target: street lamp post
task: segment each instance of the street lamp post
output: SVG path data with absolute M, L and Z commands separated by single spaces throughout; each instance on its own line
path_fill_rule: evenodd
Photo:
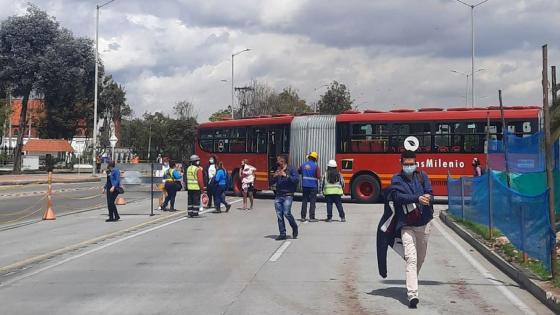
M 113 129 L 113 131 L 112 134 L 109 140 L 112 148 L 112 161 L 115 161 L 115 148 L 118 141 L 118 139 L 115 134 Z
M 451 70 L 449 71 L 457 74 L 466 76 L 466 91 L 465 93 L 466 103 L 465 107 L 468 107 L 468 101 L 469 83 L 469 76 L 471 76 L 471 74 L 466 73 L 454 70 Z M 479 72 L 487 70 L 483 68 L 484 69 L 479 69 L 473 73 L 477 73 Z M 472 102 L 472 106 L 474 109 L 474 102 Z
M 469 7 L 471 10 L 471 104 L 474 108 L 475 98 L 475 70 L 474 72 L 475 64 L 475 43 L 474 20 L 474 9 L 479 6 L 489 1 L 490 0 L 485 0 L 473 5 L 465 2 L 461 0 L 455 0 L 464 5 Z
M 252 50 L 248 48 L 243 50 L 242 50 L 232 54 L 231 59 L 232 57 L 231 63 L 232 67 L 231 70 L 232 70 L 231 75 L 231 117 L 233 120 L 234 116 L 234 57 L 244 52 L 246 52 Z
M 101 8 L 115 1 L 116 0 L 110 0 L 101 5 L 97 4 L 96 7 L 96 23 L 95 46 L 95 63 L 94 94 L 94 120 L 93 124 L 92 145 L 92 176 L 95 176 L 96 172 L 96 166 L 95 168 L 96 158 L 97 122 L 98 93 L 98 69 L 99 61 L 98 63 L 99 53 L 99 13 Z

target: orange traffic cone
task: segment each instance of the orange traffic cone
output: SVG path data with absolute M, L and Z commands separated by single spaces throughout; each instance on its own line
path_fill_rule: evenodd
M 52 207 L 49 206 L 45 212 L 44 211 L 43 218 L 41 219 L 46 220 L 54 220 L 56 219 L 55 212 L 52 208 Z
M 43 215 L 43 220 L 54 220 L 56 219 L 55 212 L 52 207 L 52 172 L 49 172 L 48 177 L 48 181 L 47 202 L 47 208 Z
M 116 201 L 116 205 L 126 205 L 126 200 L 122 197 L 118 197 Z

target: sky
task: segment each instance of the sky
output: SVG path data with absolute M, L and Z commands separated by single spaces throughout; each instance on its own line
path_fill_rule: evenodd
M 200 121 L 205 121 L 214 112 L 231 104 L 231 54 L 247 48 L 252 49 L 235 57 L 235 86 L 247 86 L 254 80 L 269 85 L 278 91 L 291 86 L 310 104 L 316 102 L 326 89 L 324 85 L 336 80 L 348 87 L 358 109 L 393 109 L 431 107 L 457 107 L 466 105 L 466 74 L 471 72 L 470 8 L 453 0 L 249 0 L 117 0 L 101 9 L 99 35 L 100 55 L 108 72 L 126 88 L 128 101 L 137 117 L 145 112 L 163 111 L 170 114 L 175 103 L 182 100 L 193 102 Z M 557 30 L 560 19 L 560 0 L 491 0 L 475 9 L 476 72 L 475 77 L 476 106 L 495 105 L 501 88 L 505 105 L 542 105 L 541 73 L 542 69 L 541 46 L 548 43 L 550 64 L 560 64 L 560 34 Z M 77 36 L 95 38 L 95 0 L 0 0 L 0 19 L 24 13 L 27 2 L 35 3 Z

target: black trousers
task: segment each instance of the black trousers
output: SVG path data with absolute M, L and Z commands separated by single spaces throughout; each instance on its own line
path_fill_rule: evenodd
M 115 191 L 111 192 L 107 189 L 107 202 L 109 219 L 120 219 L 120 217 L 118 213 L 117 208 L 115 203 L 118 195 L 118 193 L 115 188 Z
M 207 186 L 208 203 L 207 207 L 210 208 L 212 207 L 213 200 L 216 201 L 215 197 L 214 196 L 216 187 L 214 183 L 210 184 L 210 182 Z
M 188 190 L 188 211 L 191 212 L 198 212 L 199 210 L 200 205 L 201 191 L 199 190 Z
M 305 219 L 307 215 L 307 205 L 308 201 L 310 203 L 309 210 L 309 218 L 311 219 L 315 219 L 316 200 L 317 196 L 318 190 L 317 188 L 311 188 L 303 187 L 303 194 L 301 210 L 301 219 Z
M 173 182 L 166 182 L 165 184 L 165 188 L 167 192 L 167 196 L 162 206 L 162 209 L 165 209 L 167 206 L 169 202 L 170 204 L 170 209 L 175 209 L 175 202 L 177 191 L 179 190 L 179 186 L 177 183 Z

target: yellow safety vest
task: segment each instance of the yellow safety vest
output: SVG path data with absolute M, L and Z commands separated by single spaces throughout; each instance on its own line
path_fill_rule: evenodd
M 175 181 L 173 174 L 173 168 L 172 170 L 171 168 L 167 170 L 167 173 L 165 178 L 165 182 L 171 182 Z
M 198 183 L 197 170 L 198 172 L 199 167 L 197 166 L 192 165 L 187 168 L 187 189 L 190 190 L 199 190 L 201 189 Z
M 332 184 L 330 183 L 325 179 L 323 187 L 323 195 L 343 195 L 343 189 L 341 183 L 339 182 Z

